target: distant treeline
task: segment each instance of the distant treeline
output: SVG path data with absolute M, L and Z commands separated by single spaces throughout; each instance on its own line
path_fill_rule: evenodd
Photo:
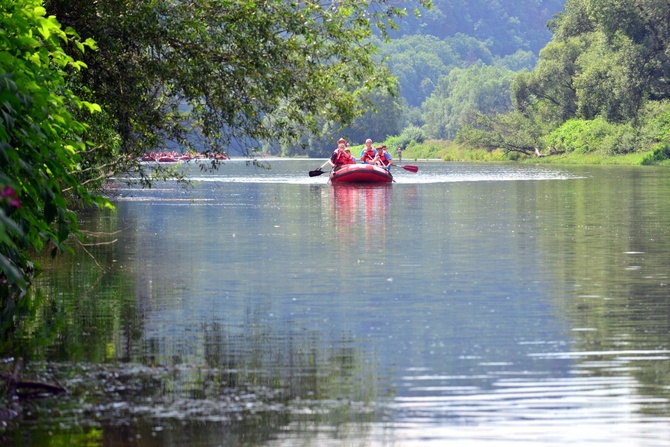
M 564 2 L 560 0 L 505 0 L 501 1 L 477 0 L 435 0 L 431 9 L 421 8 L 418 2 L 402 2 L 409 14 L 398 22 L 398 29 L 390 32 L 391 40 L 373 39 L 375 45 L 380 49 L 378 57 L 398 80 L 397 97 L 372 91 L 368 97 L 373 105 L 368 113 L 346 128 L 330 127 L 331 134 L 342 134 L 357 144 L 369 137 L 378 142 L 399 134 L 409 127 L 422 127 L 427 137 L 439 139 L 454 139 L 464 119 L 474 111 L 493 112 L 508 111 L 512 106 L 510 86 L 515 73 L 522 70 L 530 70 L 535 66 L 539 51 L 552 39 L 547 24 L 563 7 Z M 284 153 L 290 155 L 303 154 L 305 145 L 312 156 L 323 155 L 331 145 L 333 136 L 326 133 L 326 137 L 304 136 L 301 144 L 284 145 Z M 421 15 L 412 14 L 414 7 Z
M 653 160 L 666 159 L 670 131 L 670 106 L 667 102 L 670 91 L 670 32 L 667 26 L 670 3 L 639 0 L 569 0 L 563 5 L 558 2 L 511 1 L 436 1 L 432 10 L 403 21 L 396 38 L 379 44 L 380 55 L 398 80 L 399 96 L 373 95 L 379 114 L 369 113 L 349 127 L 337 130 L 357 142 L 368 136 L 376 140 L 409 141 L 403 135 L 411 135 L 418 139 L 453 140 L 466 147 L 490 150 L 501 149 L 510 157 L 593 152 L 611 155 L 653 150 Z M 325 140 L 315 140 L 312 147 L 319 148 L 328 144 Z

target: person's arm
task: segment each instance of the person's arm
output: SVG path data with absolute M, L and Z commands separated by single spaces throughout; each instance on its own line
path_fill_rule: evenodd
M 333 153 L 327 163 L 331 165 L 331 167 L 335 167 L 336 165 L 338 155 L 337 152 L 333 152 Z

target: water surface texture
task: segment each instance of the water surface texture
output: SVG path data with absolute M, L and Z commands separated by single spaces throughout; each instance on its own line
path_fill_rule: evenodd
M 417 162 L 418 174 L 394 168 L 395 184 L 375 186 L 330 186 L 326 176 L 308 177 L 324 160 L 270 160 L 269 171 L 232 160 L 215 172 L 201 171 L 196 164 L 182 164 L 195 181 L 190 189 L 167 181 L 147 190 L 118 183 L 112 195 L 117 211 L 84 214 L 81 226 L 107 245 L 78 247 L 77 256 L 46 263 L 47 271 L 39 280 L 42 322 L 52 335 L 30 349 L 71 392 L 59 402 L 58 416 L 42 411 L 39 423 L 26 415 L 9 435 L 10 442 L 49 446 L 49 432 L 82 445 L 211 446 L 569 446 L 670 446 L 670 177 L 666 168 L 575 167 Z M 79 383 L 102 381 L 98 392 L 81 391 Z

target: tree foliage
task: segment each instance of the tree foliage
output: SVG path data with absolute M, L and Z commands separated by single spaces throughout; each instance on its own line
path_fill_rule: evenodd
M 121 137 L 123 152 L 136 155 L 148 148 L 164 148 L 176 144 L 198 150 L 226 150 L 235 145 L 246 150 L 264 141 L 297 140 L 305 131 L 319 133 L 323 122 L 349 123 L 364 110 L 366 96 L 374 90 L 391 91 L 395 85 L 389 73 L 374 60 L 376 50 L 371 40 L 372 29 L 380 29 L 383 34 L 404 11 L 378 2 L 346 0 L 335 3 L 323 1 L 298 2 L 281 0 L 150 1 L 109 0 L 101 3 L 79 0 L 46 0 L 47 9 L 69 25 L 98 41 L 99 51 L 86 53 L 84 60 L 91 69 L 82 74 L 81 82 L 89 95 L 101 104 L 106 115 L 101 125 L 114 128 Z
M 386 43 L 380 43 L 381 55 L 393 76 L 397 77 L 401 95 L 410 107 L 420 106 L 431 94 L 437 86 L 439 78 L 446 75 L 454 68 L 465 68 L 471 65 L 480 64 L 493 64 L 494 57 L 484 43 L 472 37 L 461 34 L 442 39 L 433 36 L 421 35 L 412 35 L 394 39 Z
M 0 264 L 0 295 L 4 298 L 17 295 L 26 284 L 31 267 L 27 253 L 31 249 L 40 250 L 50 245 L 54 252 L 65 249 L 65 242 L 71 232 L 77 232 L 76 218 L 69 205 L 74 201 L 104 204 L 105 200 L 93 194 L 80 180 L 82 159 L 88 148 L 82 137 L 86 126 L 75 119 L 71 111 L 81 109 L 86 112 L 99 111 L 99 106 L 82 100 L 68 88 L 69 73 L 82 69 L 83 63 L 66 54 L 63 47 L 71 47 L 73 51 L 83 51 L 85 47 L 94 47 L 91 41 L 81 41 L 72 29 L 63 29 L 54 16 L 47 16 L 39 0 L 16 0 L 0 3 L 0 120 Z
M 537 65 L 532 71 L 519 73 L 512 85 L 515 113 L 487 120 L 479 119 L 476 124 L 461 136 L 470 143 L 488 139 L 487 143 L 496 142 L 508 150 L 530 153 L 527 149 L 514 149 L 515 146 L 532 147 L 521 138 L 512 145 L 501 124 L 507 121 L 519 122 L 518 135 L 542 135 L 535 144 L 537 155 L 542 148 L 554 152 L 591 151 L 609 155 L 620 154 L 647 148 L 663 141 L 649 135 L 654 132 L 646 123 L 662 123 L 664 119 L 654 114 L 665 116 L 664 108 L 649 107 L 650 103 L 670 99 L 670 29 L 667 22 L 670 17 L 670 3 L 656 0 L 568 0 L 565 9 L 549 24 L 555 38 L 541 51 Z
M 529 116 L 517 111 L 496 115 L 488 115 L 477 113 L 470 124 L 462 128 L 457 135 L 456 141 L 466 146 L 484 148 L 491 150 L 501 148 L 508 154 L 520 154 L 529 155 L 542 153 L 543 145 L 542 139 L 545 129 L 542 124 L 537 122 L 537 115 Z
M 454 139 L 458 131 L 462 126 L 470 124 L 476 114 L 480 113 L 488 115 L 499 114 L 509 111 L 512 107 L 511 92 L 511 84 L 516 73 L 507 69 L 484 65 L 477 65 L 464 69 L 454 69 L 446 76 L 441 77 L 436 89 L 423 105 L 427 133 L 431 138 L 444 139 Z
M 401 31 L 405 34 L 423 34 L 430 35 L 443 39 L 460 34 L 469 36 L 481 42 L 485 42 L 492 54 L 500 56 L 510 55 L 519 50 L 537 52 L 550 40 L 551 36 L 545 24 L 564 6 L 564 0 L 434 0 L 432 9 L 423 14 L 420 18 L 406 20 L 401 25 Z
M 540 54 L 538 65 L 531 73 L 521 76 L 515 84 L 515 96 L 519 107 L 523 110 L 533 107 L 549 113 L 547 118 L 559 123 L 571 118 L 591 119 L 601 116 L 613 122 L 623 123 L 636 120 L 646 101 L 664 99 L 670 97 L 670 30 L 667 25 L 670 14 L 670 3 L 653 0 L 568 0 L 565 11 L 550 24 L 555 37 Z
M 233 142 L 250 147 L 264 141 L 297 138 L 305 129 L 318 133 L 324 122 L 348 123 L 364 112 L 370 92 L 394 93 L 395 81 L 376 59 L 371 31 L 378 29 L 382 37 L 406 11 L 381 2 L 344 0 L 336 3 L 322 1 L 296 2 L 280 0 L 162 0 L 150 1 L 110 0 L 99 3 L 81 0 L 45 0 L 17 0 L 0 4 L 0 259 L 2 296 L 23 286 L 30 263 L 28 250 L 54 246 L 56 251 L 65 249 L 67 236 L 77 230 L 77 221 L 70 204 L 107 203 L 93 192 L 106 178 L 130 168 L 136 156 L 144 152 L 178 145 L 205 150 L 227 149 Z M 83 51 L 96 43 L 98 51 Z

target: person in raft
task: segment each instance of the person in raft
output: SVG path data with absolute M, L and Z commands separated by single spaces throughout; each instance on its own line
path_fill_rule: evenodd
M 376 156 L 375 151 L 373 147 L 372 146 L 372 141 L 371 139 L 367 139 L 365 143 L 365 147 L 362 150 L 360 155 L 360 159 L 363 164 L 367 164 Z
M 346 141 L 343 137 L 338 140 L 338 147 L 332 154 L 330 158 L 325 164 L 330 164 L 333 168 L 333 170 L 337 170 L 342 166 L 349 163 L 345 150 L 346 150 Z
M 392 162 L 392 158 L 386 149 L 386 145 L 381 145 L 376 148 L 376 154 L 374 158 L 370 163 L 383 167 L 390 172 L 390 166 Z
M 345 150 L 345 159 L 346 163 L 344 164 L 356 164 L 356 160 L 353 156 L 349 147 L 348 146 Z

